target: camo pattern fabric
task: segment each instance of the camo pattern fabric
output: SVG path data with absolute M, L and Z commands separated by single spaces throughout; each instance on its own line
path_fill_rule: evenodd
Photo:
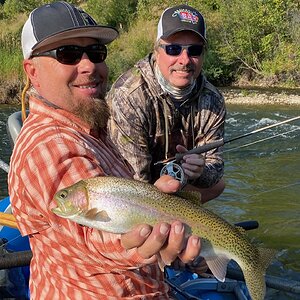
M 204 75 L 199 76 L 197 83 L 190 98 L 183 103 L 176 102 L 163 92 L 154 75 L 152 53 L 149 56 L 139 61 L 133 68 L 121 75 L 113 85 L 107 96 L 107 100 L 111 110 L 111 118 L 109 124 L 109 129 L 112 140 L 118 147 L 122 154 L 134 168 L 135 174 L 135 179 L 153 183 L 159 176 L 162 165 L 155 166 L 154 163 L 176 154 L 176 145 L 181 144 L 188 149 L 220 140 L 224 137 L 224 125 L 226 112 L 224 98 L 216 88 L 208 82 Z M 224 174 L 224 164 L 222 156 L 222 148 L 209 151 L 205 154 L 206 162 L 204 173 L 192 184 L 199 187 L 209 187 L 217 183 Z M 169 144 L 166 152 L 166 138 L 168 138 Z M 166 127 L 168 131 L 166 136 Z

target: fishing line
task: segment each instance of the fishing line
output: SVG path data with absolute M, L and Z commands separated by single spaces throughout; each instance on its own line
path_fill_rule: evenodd
M 300 185 L 300 181 L 286 185 L 280 186 L 276 188 L 271 189 L 257 193 L 246 196 L 246 198 L 249 198 L 263 194 L 271 192 L 278 190 L 287 188 L 298 185 L 299 183 Z
M 277 134 L 276 134 L 272 136 L 261 139 L 253 142 L 249 143 L 236 147 L 225 150 L 222 152 L 224 153 L 228 152 L 242 148 L 256 144 L 264 141 L 272 139 L 279 136 L 283 136 L 283 138 L 285 134 L 288 134 L 295 131 L 299 130 L 300 128 L 294 128 L 296 129 L 292 129 L 292 130 Z
M 160 164 L 164 164 L 165 166 L 162 170 L 166 167 L 168 163 L 172 163 L 175 164 L 181 161 L 183 157 L 187 154 L 201 154 L 217 148 L 234 141 L 266 130 L 284 124 L 300 119 L 300 115 L 292 118 L 281 121 L 274 124 L 268 125 L 261 128 L 256 129 L 252 131 L 232 138 L 227 140 L 223 140 L 223 139 L 216 141 L 194 148 L 183 153 L 176 153 L 174 157 L 172 157 L 162 160 L 155 162 L 154 165 Z M 160 175 L 165 174 L 163 171 Z
M 261 128 L 259 128 L 248 133 L 235 137 L 228 140 L 224 141 L 224 145 L 226 143 L 229 143 L 236 140 L 249 136 L 253 134 L 255 134 L 259 132 L 264 131 L 271 128 L 276 127 L 280 125 L 295 121 L 296 120 L 300 119 L 300 116 L 298 116 L 282 121 L 278 122 L 274 124 L 269 125 Z
M 10 244 L 9 243 L 14 241 L 20 238 L 21 237 L 22 237 L 20 233 L 19 235 L 10 240 L 6 240 L 6 242 L 0 245 L 0 248 L 3 248 L 4 249 L 6 245 Z M 2 240 L 3 242 L 3 239 Z

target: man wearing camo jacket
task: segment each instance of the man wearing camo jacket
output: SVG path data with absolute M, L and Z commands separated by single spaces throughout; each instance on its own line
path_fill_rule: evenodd
M 200 12 L 187 5 L 178 5 L 165 10 L 161 16 L 158 26 L 157 39 L 154 46 L 154 51 L 145 58 L 136 63 L 134 67 L 120 76 L 111 88 L 107 98 L 111 111 L 111 118 L 109 124 L 111 138 L 115 142 L 122 154 L 130 163 L 134 169 L 136 179 L 148 182 L 153 182 L 159 177 L 162 166 L 154 163 L 174 156 L 178 152 L 184 152 L 198 146 L 221 140 L 224 136 L 224 124 L 226 111 L 223 97 L 217 89 L 207 80 L 202 71 L 205 50 L 207 45 L 206 28 L 204 19 Z M 224 166 L 221 148 L 217 148 L 202 154 L 186 154 L 181 162 L 181 166 L 187 179 L 185 190 L 196 190 L 200 192 L 203 203 L 216 197 L 222 193 L 225 187 L 223 178 Z

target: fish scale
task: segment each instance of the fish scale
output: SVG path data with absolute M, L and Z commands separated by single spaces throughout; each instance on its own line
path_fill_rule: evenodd
M 250 242 L 244 231 L 232 225 L 200 204 L 199 194 L 194 192 L 183 192 L 179 196 L 166 194 L 160 191 L 153 185 L 130 179 L 103 176 L 83 180 L 56 193 L 55 200 L 58 206 L 52 210 L 58 216 L 69 219 L 80 224 L 98 229 L 115 233 L 123 233 L 133 229 L 137 224 L 146 223 L 153 225 L 162 221 L 170 223 L 178 220 L 188 225 L 193 233 L 201 238 L 201 251 L 200 255 L 204 257 L 210 270 L 217 279 L 224 282 L 228 262 L 232 259 L 238 263 L 243 272 L 250 295 L 253 300 L 263 300 L 265 293 L 265 286 L 264 273 L 274 254 L 274 250 L 258 248 Z

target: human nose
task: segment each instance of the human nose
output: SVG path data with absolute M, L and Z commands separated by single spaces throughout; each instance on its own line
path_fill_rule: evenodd
M 188 50 L 187 49 L 183 49 L 181 53 L 178 58 L 178 61 L 182 64 L 188 64 L 190 62 L 190 58 L 188 54 Z
M 84 52 L 79 63 L 79 67 L 82 68 L 83 71 L 87 72 L 92 71 L 96 69 L 96 64 L 91 61 L 86 53 Z

